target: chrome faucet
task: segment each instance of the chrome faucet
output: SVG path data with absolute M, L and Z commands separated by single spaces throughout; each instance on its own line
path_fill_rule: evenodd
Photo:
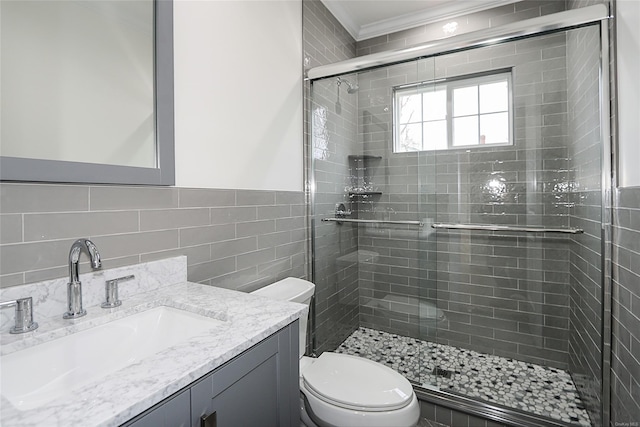
M 79 279 L 79 260 L 82 250 L 85 249 L 91 260 L 91 265 L 93 269 L 97 269 L 101 267 L 101 262 L 100 255 L 96 246 L 90 240 L 85 238 L 76 240 L 71 247 L 69 255 L 69 269 L 68 298 L 68 311 L 62 315 L 64 319 L 72 319 L 81 317 L 87 314 L 83 308 L 82 303 L 82 292 L 81 283 Z

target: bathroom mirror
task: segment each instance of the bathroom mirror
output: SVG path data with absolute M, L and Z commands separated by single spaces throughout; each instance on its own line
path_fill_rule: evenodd
M 19 181 L 166 185 L 175 184 L 173 110 L 173 1 L 161 0 L 122 1 L 118 0 L 80 0 L 4 1 L 0 2 L 0 134 L 0 180 Z

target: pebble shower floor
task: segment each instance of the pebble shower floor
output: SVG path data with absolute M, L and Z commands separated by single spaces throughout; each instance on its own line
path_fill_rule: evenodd
M 591 426 L 588 415 L 583 406 L 571 377 L 566 371 L 534 364 L 420 340 L 361 327 L 349 336 L 338 348 L 336 352 L 360 356 L 379 362 L 398 371 L 411 381 L 421 384 L 425 383 L 425 377 L 437 369 L 451 372 L 450 377 L 438 375 L 438 383 L 439 389 L 457 392 L 470 397 L 475 397 L 494 403 L 583 426 Z

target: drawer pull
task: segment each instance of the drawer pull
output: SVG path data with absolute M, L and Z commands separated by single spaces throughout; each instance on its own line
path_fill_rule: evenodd
M 214 412 L 208 415 L 205 415 L 201 416 L 200 423 L 200 427 L 217 427 L 217 414 L 215 410 Z

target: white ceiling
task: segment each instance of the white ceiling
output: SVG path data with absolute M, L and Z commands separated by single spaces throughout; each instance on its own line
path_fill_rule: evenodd
M 320 0 L 354 38 L 358 41 L 434 22 L 452 18 L 464 14 L 480 11 L 515 2 L 520 0 Z

